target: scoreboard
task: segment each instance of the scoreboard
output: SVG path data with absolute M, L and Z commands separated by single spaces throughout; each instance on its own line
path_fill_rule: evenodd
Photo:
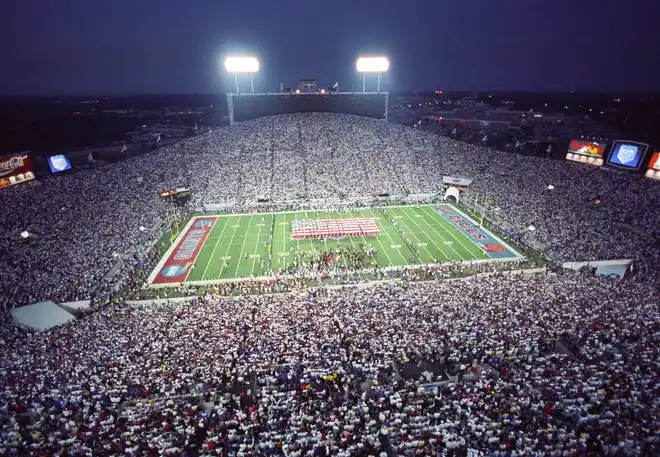
M 177 194 L 177 190 L 175 189 L 170 189 L 170 190 L 159 192 L 159 196 L 162 198 L 165 198 L 176 195 Z
M 5 178 L 0 178 L 0 188 L 2 188 L 17 184 L 24 182 L 30 181 L 35 179 L 35 175 L 32 171 L 28 171 L 28 172 L 10 176 L 11 177 Z
M 649 146 L 648 144 L 634 141 L 626 141 L 618 140 L 613 143 L 607 161 L 607 165 L 615 167 L 630 170 L 638 170 L 642 164 Z
M 598 142 L 573 139 L 569 144 L 568 152 L 566 156 L 567 160 L 598 166 L 602 166 L 604 163 L 604 153 L 606 148 L 606 144 Z
M 32 169 L 31 159 L 27 153 L 19 153 L 16 154 L 0 157 L 0 188 L 2 188 L 14 185 L 33 180 L 35 179 L 35 175 Z
M 161 198 L 178 197 L 178 198 L 185 197 L 189 196 L 190 190 L 187 188 L 173 188 L 175 189 L 171 189 L 164 191 L 158 192 L 159 197 Z

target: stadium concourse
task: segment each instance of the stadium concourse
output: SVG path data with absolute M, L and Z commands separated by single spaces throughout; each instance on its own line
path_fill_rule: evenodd
M 0 455 L 171 456 L 299 456 L 492 455 L 497 456 L 660 455 L 658 366 L 659 298 L 658 276 L 660 221 L 658 182 L 607 170 L 498 152 L 375 120 L 342 114 L 292 114 L 248 121 L 115 164 L 6 189 L 1 192 L 0 293 L 4 316 L 0 329 Z M 204 203 L 229 204 L 239 211 L 260 196 L 274 201 L 412 193 L 439 192 L 443 174 L 474 179 L 466 199 L 487 196 L 489 204 L 522 238 L 531 224 L 555 261 L 633 258 L 635 275 L 617 283 L 581 271 L 543 275 L 487 276 L 449 281 L 381 283 L 356 287 L 315 289 L 306 293 L 227 297 L 211 294 L 160 305 L 132 306 L 112 294 L 121 289 L 137 292 L 155 263 L 154 240 L 167 224 L 167 205 L 156 193 L 185 184 L 193 195 L 183 214 Z M 42 334 L 12 325 L 8 309 L 43 300 L 63 302 L 92 299 L 95 310 L 82 318 Z M 30 244 L 19 243 L 19 232 L 26 230 L 39 236 Z M 116 275 L 105 277 L 118 258 L 124 260 Z

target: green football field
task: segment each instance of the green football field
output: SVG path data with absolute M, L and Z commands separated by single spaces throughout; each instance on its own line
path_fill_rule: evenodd
M 497 260 L 502 261 L 519 259 L 520 255 L 470 217 L 451 205 L 436 205 L 396 206 L 347 212 L 307 211 L 205 216 L 194 217 L 179 235 L 149 278 L 149 283 L 154 286 L 178 285 L 182 283 L 207 284 L 240 278 L 264 277 L 275 274 L 293 273 L 301 266 L 322 264 L 323 271 L 341 271 L 376 267 L 396 267 L 444 263 L 454 261 Z M 336 238 L 293 240 L 292 235 L 292 221 L 317 221 L 327 219 L 347 219 L 371 217 L 380 231 L 380 235 L 370 236 L 361 235 Z

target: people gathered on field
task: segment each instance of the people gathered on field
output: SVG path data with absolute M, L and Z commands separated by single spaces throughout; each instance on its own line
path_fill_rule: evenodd
M 637 176 L 576 164 L 505 153 L 434 136 L 419 130 L 352 115 L 309 113 L 277 116 L 248 121 L 117 163 L 3 189 L 0 246 L 0 425 L 0 455 L 135 456 L 518 456 L 648 456 L 660 454 L 658 373 L 660 220 L 658 183 Z M 113 293 L 126 287 L 137 292 L 158 258 L 156 242 L 175 212 L 182 217 L 205 204 L 226 205 L 239 212 L 259 200 L 290 207 L 302 201 L 327 200 L 329 205 L 376 194 L 442 196 L 442 175 L 473 179 L 464 200 L 486 205 L 489 213 L 508 224 L 512 236 L 533 237 L 547 246 L 546 254 L 555 261 L 631 258 L 636 262 L 633 277 L 615 282 L 586 273 L 502 274 L 438 281 L 455 275 L 451 269 L 408 271 L 397 282 L 383 275 L 378 283 L 308 289 L 296 278 L 273 278 L 256 290 L 249 281 L 208 287 L 204 296 L 141 306 L 127 304 Z M 59 302 L 91 299 L 95 310 L 80 319 L 42 334 L 13 325 L 7 309 L 43 300 Z M 186 206 L 176 206 L 156 194 L 175 187 L 190 187 L 192 197 Z M 21 241 L 22 230 L 35 235 Z

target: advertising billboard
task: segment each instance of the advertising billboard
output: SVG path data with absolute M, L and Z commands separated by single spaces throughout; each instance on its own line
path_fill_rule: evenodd
M 648 165 L 648 169 L 645 176 L 653 179 L 660 180 L 660 152 L 657 151 L 653 153 Z
M 570 141 L 567 155 L 565 159 L 577 162 L 590 164 L 591 165 L 602 166 L 604 162 L 604 155 L 607 144 L 598 142 L 574 139 Z
M 30 181 L 36 179 L 32 167 L 32 163 L 28 153 L 24 152 L 0 157 L 0 188 L 6 187 L 24 182 Z
M 642 163 L 649 145 L 645 143 L 641 143 L 633 141 L 615 141 L 612 147 L 607 160 L 607 165 L 630 170 L 638 170 Z

